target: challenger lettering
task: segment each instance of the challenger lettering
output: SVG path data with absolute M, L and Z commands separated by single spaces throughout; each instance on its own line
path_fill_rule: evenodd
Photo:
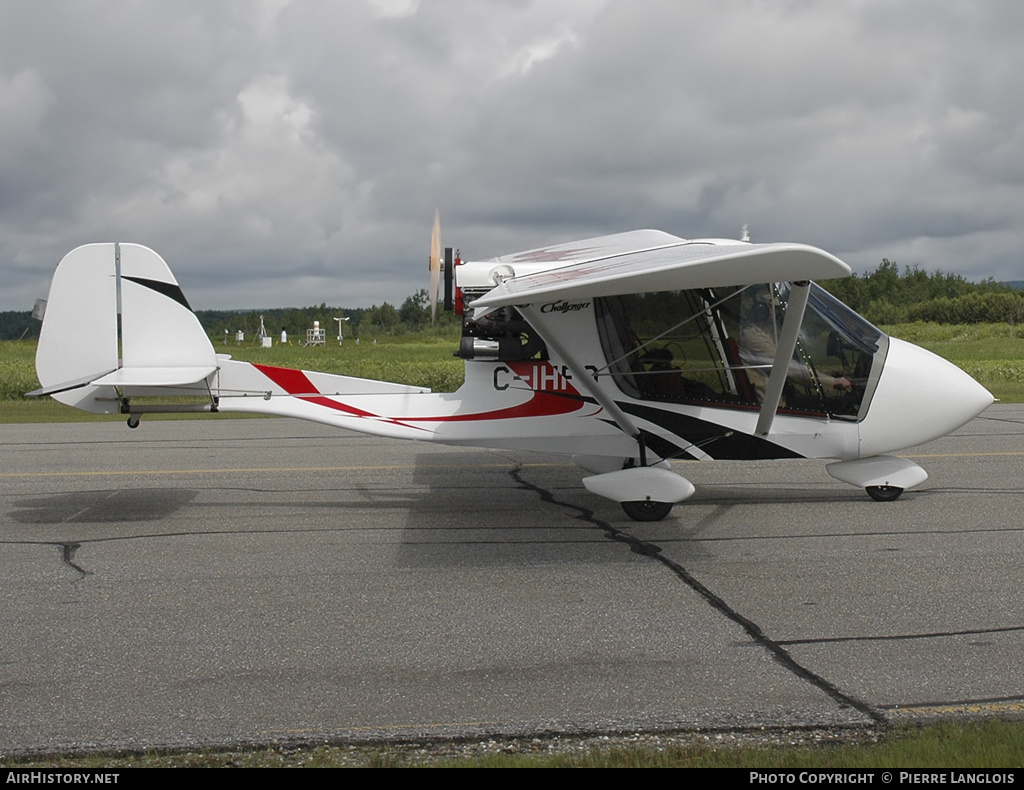
M 543 313 L 561 313 L 581 311 L 589 308 L 592 302 L 569 302 L 562 300 L 553 302 L 544 305 L 539 309 Z

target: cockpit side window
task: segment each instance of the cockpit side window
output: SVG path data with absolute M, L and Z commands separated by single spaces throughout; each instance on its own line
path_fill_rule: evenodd
M 598 330 L 607 361 L 606 375 L 611 375 L 623 392 L 639 399 L 703 403 L 739 403 L 735 378 L 723 350 L 721 320 L 709 306 L 710 291 L 691 290 L 683 291 L 633 294 L 596 299 Z
M 612 376 L 620 389 L 626 394 L 634 398 L 642 397 L 636 374 L 643 372 L 638 350 L 640 342 L 632 330 L 627 313 L 631 306 L 625 303 L 626 297 L 610 297 L 596 300 L 595 311 L 599 334 L 608 363 L 605 374 Z

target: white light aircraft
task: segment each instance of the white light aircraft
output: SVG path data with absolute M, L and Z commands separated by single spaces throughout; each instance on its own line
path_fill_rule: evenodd
M 837 480 L 864 488 L 875 500 L 891 500 L 928 477 L 924 469 L 894 452 L 940 437 L 962 426 L 994 401 L 990 393 L 961 370 L 921 348 L 887 336 L 811 281 L 849 276 L 850 267 L 824 251 L 797 243 L 761 244 L 720 239 L 687 240 L 655 230 L 640 230 L 537 249 L 482 261 L 462 261 L 444 250 L 445 305 L 464 316 L 459 355 L 465 360 L 465 383 L 456 393 L 433 393 L 424 388 L 236 361 L 215 352 L 164 259 L 148 248 L 130 243 L 99 243 L 76 248 L 60 262 L 53 280 L 35 361 L 42 394 L 88 412 L 126 414 L 132 428 L 146 412 L 189 410 L 256 413 L 296 417 L 385 437 L 567 454 L 589 475 L 582 479 L 587 490 L 620 503 L 630 518 L 651 521 L 663 518 L 695 488 L 668 463 L 675 459 L 836 459 L 826 467 Z M 157 396 L 201 396 L 201 402 L 160 404 Z M 439 243 L 434 241 L 430 267 L 440 269 Z

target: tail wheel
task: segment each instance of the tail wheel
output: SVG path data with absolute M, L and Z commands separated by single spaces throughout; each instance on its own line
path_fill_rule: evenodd
M 632 519 L 636 521 L 647 522 L 659 521 L 668 516 L 673 507 L 673 503 L 646 500 L 644 501 L 627 501 L 621 502 L 622 510 Z
M 895 501 L 903 493 L 904 489 L 899 487 L 884 485 L 882 486 L 869 486 L 865 489 L 868 495 L 875 501 L 884 502 Z

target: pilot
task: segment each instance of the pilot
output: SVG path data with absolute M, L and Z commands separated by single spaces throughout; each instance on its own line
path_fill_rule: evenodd
M 739 352 L 742 363 L 748 366 L 746 373 L 757 395 L 758 403 L 763 401 L 770 372 L 777 350 L 777 338 L 776 307 L 781 304 L 768 284 L 749 287 L 745 290 L 741 300 L 741 329 L 739 339 Z M 815 379 L 826 392 L 853 389 L 850 380 L 842 375 L 834 376 L 819 372 L 812 374 L 807 365 L 793 360 L 788 367 L 787 380 L 799 386 L 815 388 Z M 785 393 L 779 405 L 786 406 Z M 799 409 L 799 404 L 790 403 Z

